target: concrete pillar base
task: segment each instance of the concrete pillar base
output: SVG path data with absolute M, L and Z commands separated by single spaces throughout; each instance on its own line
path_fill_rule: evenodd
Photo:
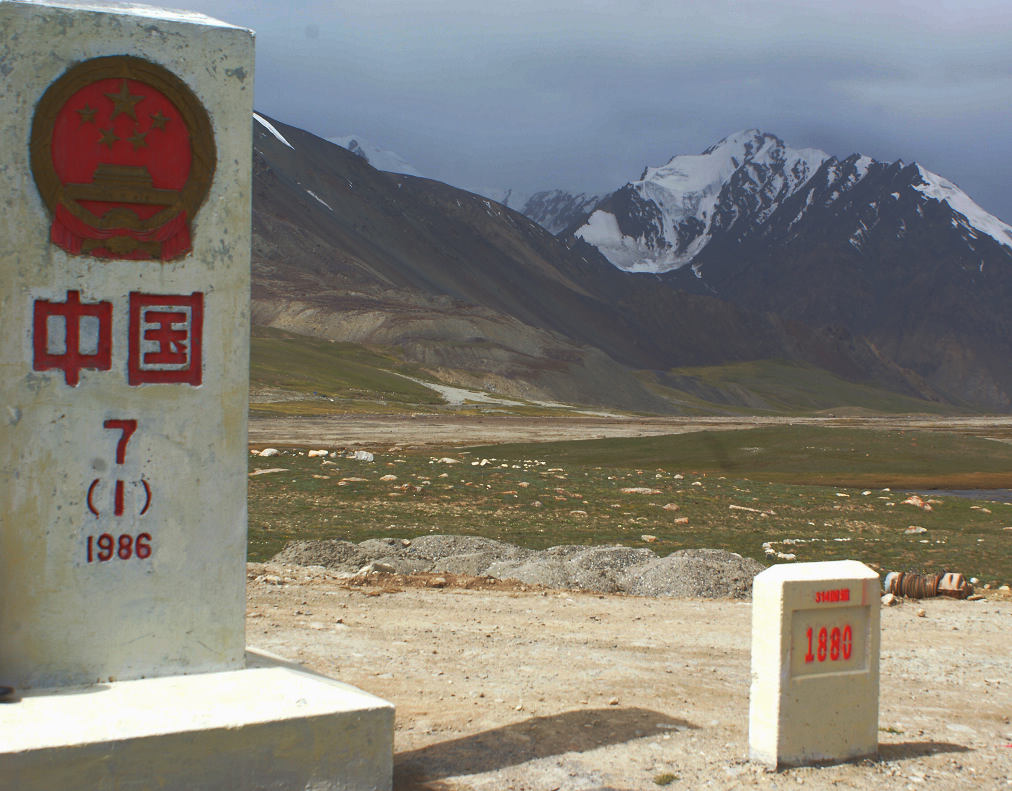
M 166 791 L 282 790 L 353 791 L 392 788 L 394 706 L 389 703 L 348 685 L 313 674 L 262 655 L 252 655 L 249 669 L 187 676 L 176 676 L 27 692 L 16 702 L 0 704 L 0 787 L 30 791 L 74 788 L 83 791 L 129 791 L 156 788 Z

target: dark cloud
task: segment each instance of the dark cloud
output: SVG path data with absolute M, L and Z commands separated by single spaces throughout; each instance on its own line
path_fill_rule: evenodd
M 1007 0 L 819 3 L 802 0 L 759 2 L 665 0 L 618 3 L 613 0 L 512 0 L 496 4 L 459 0 L 336 2 L 317 0 L 171 0 L 175 4 L 253 28 L 257 31 L 257 108 L 323 136 L 355 133 L 399 153 L 425 174 L 465 187 L 497 186 L 525 190 L 556 186 L 586 190 L 609 190 L 677 153 L 695 153 L 740 128 L 757 127 L 776 133 L 795 147 L 818 147 L 841 157 L 858 151 L 883 160 L 915 160 L 961 185 L 981 206 L 1012 221 L 1012 202 L 1004 183 L 1012 153 L 1012 139 L 1005 133 L 1012 119 L 1012 6 Z

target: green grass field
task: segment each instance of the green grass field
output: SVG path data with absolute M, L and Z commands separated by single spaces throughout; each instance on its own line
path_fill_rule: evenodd
M 651 379 L 658 385 L 683 393 L 685 406 L 693 406 L 703 414 L 714 414 L 721 408 L 734 412 L 748 411 L 755 414 L 808 414 L 839 409 L 843 410 L 894 414 L 921 413 L 953 414 L 960 411 L 950 405 L 938 405 L 871 386 L 850 382 L 809 364 L 779 359 L 766 359 L 712 366 L 676 368 L 662 374 L 651 374 Z M 741 403 L 748 404 L 749 410 L 742 410 Z
M 253 414 L 322 414 L 353 411 L 396 412 L 415 411 L 443 403 L 443 399 L 434 391 L 397 374 L 421 378 L 419 368 L 405 363 L 392 353 L 374 351 L 360 345 L 316 339 L 272 328 L 254 326 L 251 339 L 250 388 L 274 388 L 303 396 L 290 400 L 250 404 Z
M 721 547 L 770 563 L 763 545 L 805 561 L 855 558 L 882 570 L 954 570 L 995 583 L 1012 580 L 1012 506 L 950 497 L 931 498 L 930 510 L 902 502 L 908 497 L 898 488 L 955 488 L 1012 487 L 1012 445 L 950 434 L 782 426 L 745 431 L 705 432 L 664 437 L 498 446 L 413 454 L 378 454 L 372 464 L 339 457 L 324 462 L 293 449 L 273 458 L 250 457 L 250 470 L 285 468 L 250 478 L 250 560 L 267 560 L 290 539 L 335 538 L 357 541 L 375 537 L 411 537 L 426 533 L 454 533 L 487 536 L 534 548 L 568 543 L 649 546 L 661 554 L 689 547 Z M 925 532 L 905 533 L 910 526 L 923 527 Z M 439 462 L 444 455 L 460 463 Z M 647 544 L 642 535 L 657 537 Z
M 448 407 L 436 391 L 405 377 L 434 382 L 434 377 L 420 367 L 404 361 L 397 350 L 328 341 L 268 327 L 253 326 L 251 342 L 251 390 L 256 393 L 266 388 L 274 391 L 271 397 L 256 397 L 251 404 L 252 414 L 282 416 L 357 413 L 403 414 L 413 412 L 496 412 L 506 414 L 560 414 L 573 409 L 553 409 L 535 404 L 468 404 Z M 892 414 L 913 413 L 959 413 L 954 406 L 940 406 L 864 385 L 848 382 L 814 366 L 782 360 L 760 360 L 707 367 L 682 368 L 662 373 L 644 371 L 636 375 L 644 385 L 671 404 L 674 412 L 693 415 L 738 414 L 817 414 L 831 411 Z

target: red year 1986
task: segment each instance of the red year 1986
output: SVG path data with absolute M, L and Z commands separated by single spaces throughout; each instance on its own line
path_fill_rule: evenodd
M 132 558 L 145 559 L 151 556 L 153 550 L 151 544 L 152 538 L 149 533 L 141 533 L 135 537 L 129 534 L 123 534 L 116 536 L 109 533 L 104 533 L 97 536 L 89 535 L 87 539 L 87 563 L 104 562 L 116 559 L 123 560 L 128 560 Z

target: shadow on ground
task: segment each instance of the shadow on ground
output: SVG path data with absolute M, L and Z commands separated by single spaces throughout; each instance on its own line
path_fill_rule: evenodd
M 934 755 L 940 753 L 955 753 L 970 752 L 971 748 L 959 744 L 931 741 L 923 742 L 904 742 L 885 744 L 879 743 L 879 759 L 888 761 Z
M 453 787 L 440 781 L 444 778 L 492 771 L 537 759 L 570 752 L 583 752 L 670 730 L 696 729 L 696 725 L 650 710 L 641 708 L 574 710 L 551 716 L 537 717 L 464 737 L 397 754 L 394 758 L 394 791 L 428 790 L 437 791 Z

